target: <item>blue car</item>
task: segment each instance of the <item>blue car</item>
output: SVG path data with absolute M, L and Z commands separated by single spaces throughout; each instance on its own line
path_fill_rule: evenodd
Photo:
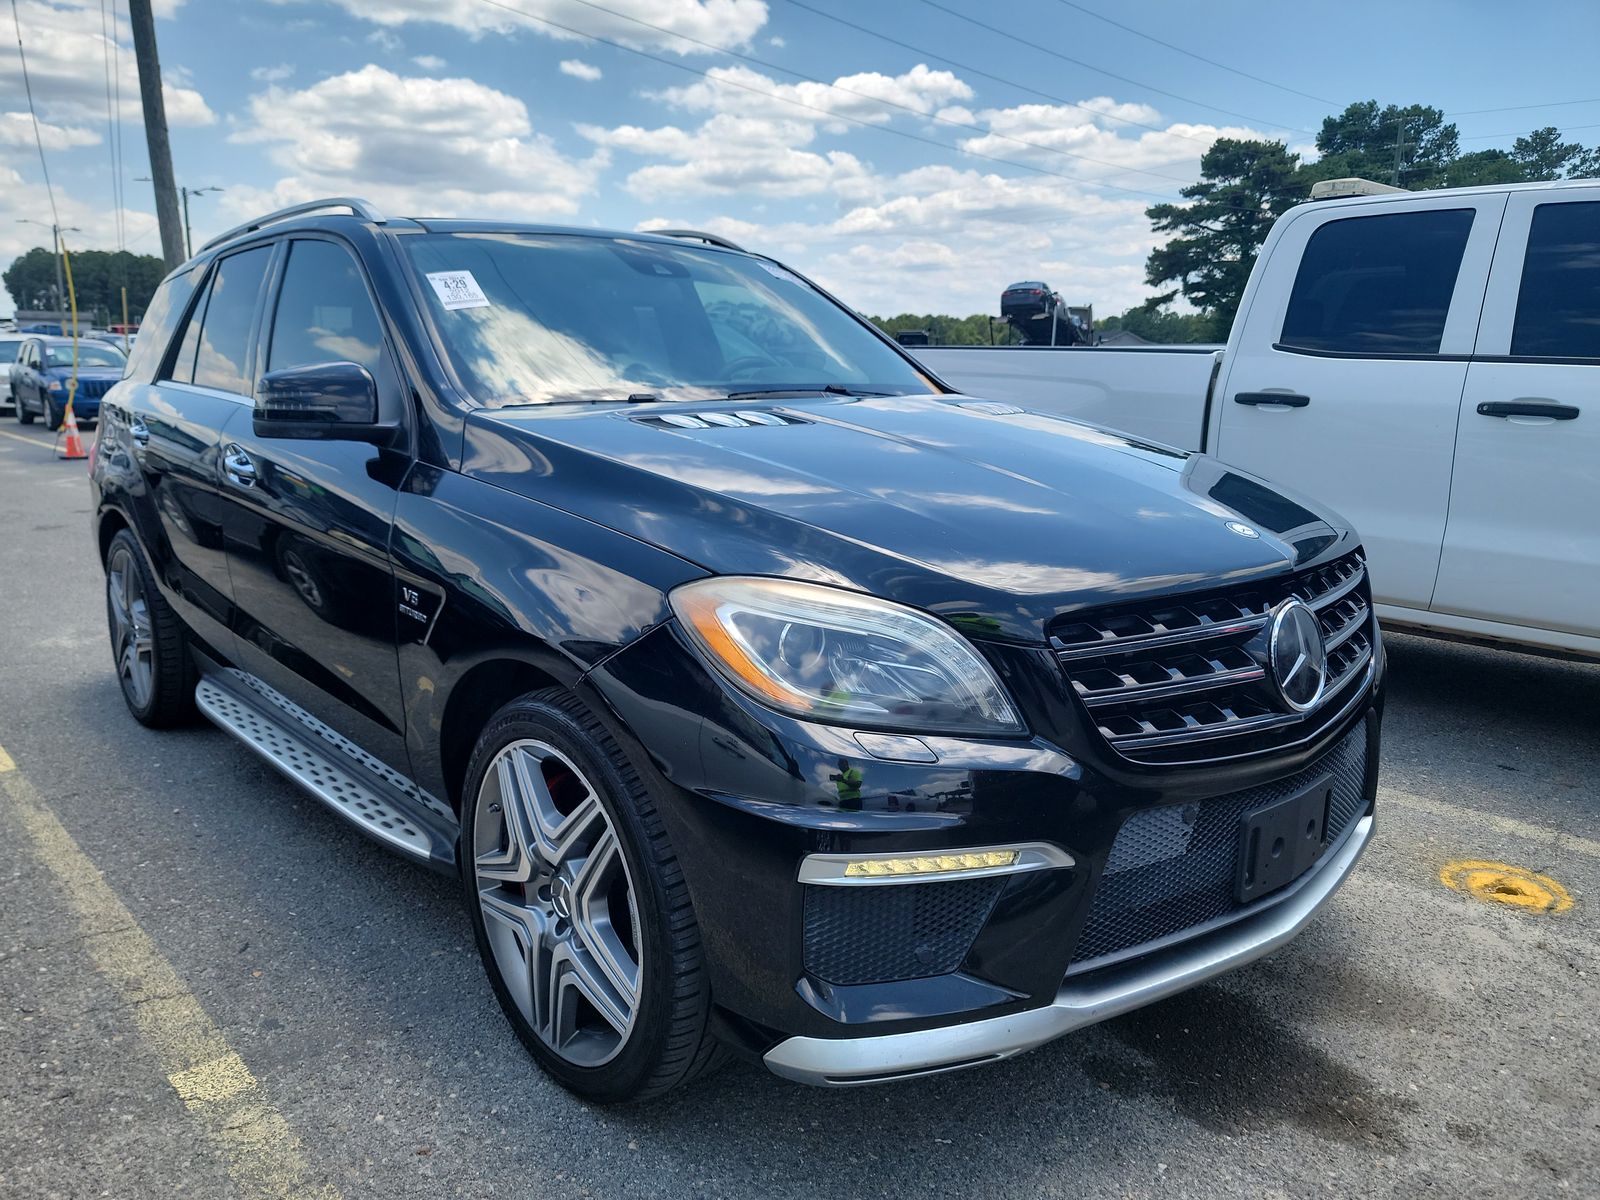
M 74 367 L 74 350 L 71 338 L 33 336 L 26 339 L 11 369 L 11 396 L 19 423 L 27 425 L 41 415 L 48 430 L 57 430 L 65 419 L 65 408 Z M 97 421 L 101 397 L 121 379 L 127 359 L 116 346 L 102 341 L 79 339 L 76 354 L 78 384 L 74 400 L 74 411 L 79 422 L 91 424 Z

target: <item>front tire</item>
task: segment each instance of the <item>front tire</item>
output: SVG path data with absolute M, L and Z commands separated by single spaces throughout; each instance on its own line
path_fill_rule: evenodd
M 35 416 L 27 409 L 21 397 L 20 391 L 13 388 L 13 399 L 15 407 L 15 414 L 20 425 L 32 425 Z
M 114 535 L 106 557 L 107 613 L 114 661 L 124 699 L 133 717 L 151 728 L 165 728 L 186 723 L 194 714 L 195 671 L 181 622 L 159 592 L 137 539 L 125 528 Z
M 47 430 L 53 432 L 59 430 L 64 420 L 64 412 L 56 407 L 47 394 L 41 399 L 43 420 Z
M 462 794 L 461 871 L 480 954 L 497 998 L 519 1037 L 544 1070 L 567 1089 L 595 1103 L 652 1099 L 696 1077 L 721 1062 L 721 1049 L 709 1029 L 710 997 L 699 932 L 682 875 L 654 801 L 612 737 L 572 695 L 554 687 L 518 698 L 493 716 L 474 748 Z

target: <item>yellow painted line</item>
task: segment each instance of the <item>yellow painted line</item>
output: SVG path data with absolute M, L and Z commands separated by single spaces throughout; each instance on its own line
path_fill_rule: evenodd
M 312 1174 L 298 1140 L 280 1112 L 268 1102 L 257 1080 L 183 981 L 4 750 L 0 748 L 0 784 L 31 841 L 35 853 L 75 912 L 82 942 L 97 969 L 116 986 L 177 1095 L 211 1140 L 243 1197 L 338 1199 L 338 1191 Z
M 53 442 L 45 441 L 5 430 L 0 430 L 0 436 L 4 436 L 20 442 L 46 450 L 52 450 Z
M 1591 857 L 1600 858 L 1600 841 L 1571 834 L 1553 828 L 1386 788 L 1379 788 L 1379 803 L 1392 803 L 1466 825 L 1484 826 L 1509 835 L 1551 846 L 1559 850 L 1572 850 Z
M 1572 908 L 1573 900 L 1567 890 L 1552 877 L 1506 863 L 1472 860 L 1446 863 L 1440 870 L 1439 879 L 1445 886 L 1485 903 L 1503 904 L 1530 914 L 1560 913 Z

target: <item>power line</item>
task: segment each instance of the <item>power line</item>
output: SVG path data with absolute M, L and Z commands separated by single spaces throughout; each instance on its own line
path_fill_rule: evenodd
M 1166 128 L 1089 107 L 1006 77 L 1002 77 L 939 53 L 909 43 L 887 34 L 865 27 L 838 15 L 823 10 L 801 0 L 786 0 L 789 4 L 872 37 L 922 56 L 942 62 L 966 73 L 993 81 L 1067 107 L 1078 109 L 1095 117 L 1135 126 L 1151 131 L 1209 144 L 1210 140 L 1189 134 L 1177 134 Z
M 938 140 L 827 109 L 765 89 L 731 79 L 714 77 L 709 72 L 522 10 L 500 0 L 481 0 L 481 2 L 531 21 L 706 79 L 721 86 L 729 86 L 819 114 L 831 121 L 841 121 L 914 141 L 947 151 L 1083 185 L 1170 201 L 1175 199 L 1163 194 L 1092 179 L 1085 179 L 1039 166 L 944 143 Z M 1118 166 L 1117 170 L 1125 172 L 1131 169 Z
M 1557 101 L 1473 110 L 1459 110 L 1443 114 L 1447 117 L 1452 117 L 1527 110 L 1587 104 L 1600 103 L 1600 97 L 1594 98 Z
M 574 0 L 584 6 L 668 36 L 774 71 L 848 95 L 906 112 L 922 119 L 955 127 L 969 134 L 978 133 L 1069 158 L 1111 168 L 1121 173 L 1143 174 L 1175 182 L 1188 183 L 1189 179 L 1143 168 L 1131 167 L 1007 134 L 976 122 L 964 122 L 929 113 L 912 106 L 826 81 L 754 56 L 725 48 L 651 23 L 588 0 Z
M 1203 102 L 1138 81 L 1072 57 L 1053 49 L 967 15 L 934 0 L 920 0 L 923 4 L 995 34 L 1079 67 L 1145 90 L 1190 104 L 1271 128 L 1283 128 L 1295 133 L 1311 133 L 1312 131 L 1291 127 Z
M 51 209 L 53 225 L 59 228 L 60 222 L 53 190 L 46 161 L 39 124 L 31 91 L 31 84 L 27 66 L 20 22 L 17 12 L 17 0 L 10 0 L 16 32 L 19 55 L 26 96 L 44 181 Z
M 124 249 L 125 237 L 123 219 L 122 193 L 116 133 L 116 118 L 113 103 L 112 45 L 114 41 L 114 27 L 108 32 L 107 0 L 100 0 L 100 12 L 102 31 L 102 45 L 105 81 L 107 124 L 107 147 L 111 165 L 112 213 L 118 250 Z
M 1337 105 L 1336 101 L 1317 96 L 1261 77 L 1199 54 L 1182 46 L 1159 38 L 1112 19 L 1070 0 L 1056 0 L 1062 5 L 1138 37 L 1209 65 L 1264 85 L 1324 104 Z
M 1472 140 L 1487 140 L 1510 137 L 1519 138 L 1528 136 L 1532 131 L 1524 130 L 1501 133 L 1472 135 L 1458 139 L 1463 141 Z M 1586 125 L 1568 126 L 1560 130 L 1562 137 L 1575 131 L 1600 128 L 1600 124 L 1584 124 Z

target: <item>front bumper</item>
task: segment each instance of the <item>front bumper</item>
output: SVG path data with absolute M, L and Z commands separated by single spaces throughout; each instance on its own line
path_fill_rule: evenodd
M 723 1033 L 780 1074 L 816 1083 L 863 1083 L 991 1061 L 1167 995 L 1268 952 L 1293 936 L 1347 874 L 1371 834 L 1381 716 L 1382 661 L 1346 711 L 1307 742 L 1250 759 L 1180 767 L 1123 763 L 1084 727 L 1075 699 L 1050 653 L 1026 647 L 995 649 L 991 658 L 1030 718 L 1031 738 L 988 742 L 925 736 L 933 761 L 875 758 L 853 732 L 791 720 L 752 705 L 710 676 L 671 623 L 654 630 L 586 675 L 584 687 L 656 794 L 694 904 Z M 1120 900 L 1189 846 L 1232 861 L 1232 821 L 1261 794 L 1331 772 L 1343 780 L 1337 833 L 1314 867 L 1288 886 L 1244 908 L 1234 908 L 1232 875 L 1172 924 L 1148 904 L 1132 913 L 1097 900 Z M 973 882 L 905 881 L 905 886 L 821 886 L 803 873 L 806 860 L 932 854 L 1034 845 L 1061 852 L 1049 868 Z M 1115 853 L 1123 829 L 1136 830 L 1144 847 Z M 1193 808 L 1203 814 L 1183 832 L 1170 819 Z M 1154 901 L 1189 905 L 1176 887 Z M 1103 937 L 1109 920 L 1123 939 Z
M 764 1054 L 764 1063 L 776 1074 L 806 1084 L 834 1086 L 858 1085 L 942 1072 L 1004 1059 L 1079 1029 L 1156 1002 L 1267 955 L 1287 943 L 1305 927 L 1351 873 L 1374 831 L 1374 816 L 1361 818 L 1336 852 L 1294 885 L 1294 891 L 1265 910 L 1208 934 L 1089 975 L 1066 979 L 1050 1004 L 1012 1015 L 917 1031 L 858 1038 L 791 1037 Z

